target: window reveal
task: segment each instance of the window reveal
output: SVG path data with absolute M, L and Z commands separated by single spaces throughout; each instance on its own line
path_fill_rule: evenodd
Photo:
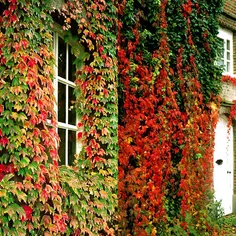
M 219 65 L 224 66 L 224 74 L 233 74 L 233 33 L 225 29 L 220 29 L 218 35 L 218 36 L 220 40 L 221 49 L 218 61 Z
M 71 46 L 65 43 L 63 39 L 59 37 L 58 33 L 54 33 L 54 51 L 56 60 L 55 73 L 54 84 L 55 90 L 56 104 L 55 109 L 57 114 L 58 126 L 57 130 L 61 140 L 59 148 L 59 155 L 61 160 L 59 165 L 72 165 L 74 160 L 74 156 L 78 150 L 76 142 L 76 134 L 77 130 L 76 123 L 76 112 L 74 103 L 75 99 L 74 91 L 75 85 L 74 83 L 75 79 L 75 66 L 72 64 L 75 58 L 71 51 Z

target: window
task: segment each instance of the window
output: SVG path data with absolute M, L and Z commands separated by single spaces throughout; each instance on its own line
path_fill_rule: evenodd
M 219 65 L 224 66 L 224 74 L 233 74 L 233 34 L 231 31 L 224 29 L 221 28 L 219 31 L 218 36 L 220 40 L 221 46 L 221 50 L 218 61 Z
M 74 85 L 75 77 L 75 66 L 72 64 L 75 58 L 71 51 L 71 47 L 57 34 L 59 33 L 54 33 L 54 50 L 56 61 L 54 82 L 56 103 L 55 109 L 57 114 L 58 126 L 57 130 L 61 140 L 59 150 L 59 155 L 61 160 L 60 165 L 72 165 L 74 160 L 74 155 L 78 152 L 78 148 L 76 142 L 76 134 L 77 130 L 76 123 L 77 123 L 76 116 L 75 103 L 74 105 L 75 98 L 74 93 L 75 83 Z

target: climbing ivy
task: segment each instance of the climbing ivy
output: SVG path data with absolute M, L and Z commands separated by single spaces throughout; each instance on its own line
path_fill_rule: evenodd
M 216 234 L 217 227 L 210 223 L 207 212 L 207 205 L 211 201 L 214 140 L 214 131 L 218 116 L 219 100 L 218 96 L 221 85 L 221 70 L 215 63 L 218 48 L 217 37 L 218 26 L 216 16 L 220 13 L 222 6 L 222 1 L 169 1 L 165 0 L 157 1 L 142 1 L 129 0 L 121 1 L 118 8 L 119 18 L 118 29 L 119 101 L 119 186 L 120 232 L 126 235 L 179 235 L 184 233 L 193 235 Z
M 65 232 L 68 215 L 62 208 L 61 204 L 66 194 L 62 188 L 58 178 L 59 174 L 57 148 L 58 138 L 55 127 L 56 121 L 54 109 L 53 86 L 52 82 L 54 61 L 52 50 L 52 39 L 50 27 L 51 18 L 48 14 L 46 5 L 33 1 L 28 2 L 11 0 L 1 1 L 0 34 L 0 75 L 1 79 L 0 88 L 0 133 L 1 137 L 0 150 L 1 159 L 0 206 L 0 220 L 1 224 L 0 235 L 25 235 L 29 233 L 33 235 L 54 234 Z
M 116 18 L 116 8 L 113 1 L 69 1 L 62 6 L 60 10 L 54 9 L 51 1 L 31 1 L 1 0 L 0 30 L 0 75 L 1 79 L 0 88 L 0 150 L 1 154 L 0 165 L 0 208 L 0 235 L 9 235 L 114 235 L 116 220 L 115 212 L 117 205 L 117 123 L 116 46 L 116 28 L 114 27 Z M 52 46 L 53 18 L 56 12 L 58 21 L 63 24 L 64 35 L 65 41 L 71 43 L 72 51 L 76 57 L 74 63 L 77 67 L 75 92 L 79 123 L 78 141 L 83 143 L 83 150 L 75 159 L 74 167 L 58 166 L 58 150 L 59 140 L 56 130 L 57 123 L 54 110 L 53 81 L 55 61 Z
M 113 0 L 69 0 L 59 8 L 53 8 L 53 1 L 19 0 L 0 0 L 0 182 L 0 235 L 169 235 L 186 233 L 196 235 L 217 234 L 217 229 L 207 216 L 207 204 L 211 201 L 214 134 L 218 114 L 221 71 L 215 63 L 218 45 L 216 38 L 218 26 L 216 19 L 222 8 L 222 1 L 178 0 L 174 1 L 162 0 L 121 0 L 117 2 Z M 83 144 L 83 150 L 77 155 L 73 167 L 58 166 L 58 151 L 59 139 L 56 133 L 56 116 L 53 108 L 55 101 L 53 94 L 53 68 L 55 64 L 52 47 L 53 19 L 58 20 L 62 27 L 65 41 L 70 43 L 75 56 L 76 74 L 75 89 L 77 113 L 79 118 L 77 140 Z M 119 178 L 117 168 L 118 150 L 119 143 Z M 119 130 L 118 127 L 118 97 L 119 99 Z M 117 204 L 117 183 L 119 201 Z M 119 205 L 119 215 L 115 214 Z
M 85 52 L 74 61 L 77 68 L 77 76 L 75 93 L 77 97 L 77 105 L 78 115 L 81 119 L 78 126 L 83 128 L 83 132 L 78 133 L 78 140 L 83 143 L 83 150 L 76 158 L 74 171 L 70 172 L 67 167 L 62 173 L 63 185 L 68 191 L 70 196 L 66 203 L 67 210 L 72 212 L 77 222 L 72 228 L 76 229 L 79 226 L 81 232 L 85 232 L 89 234 L 96 233 L 108 235 L 114 235 L 117 206 L 117 162 L 118 158 L 117 143 L 117 128 L 118 122 L 117 111 L 117 85 L 116 34 L 116 8 L 113 1 L 71 1 L 62 8 L 62 15 L 66 15 L 64 29 L 69 29 L 73 26 L 73 21 L 76 22 L 78 35 L 78 42 L 84 46 Z M 84 64 L 81 70 L 81 57 L 85 59 Z

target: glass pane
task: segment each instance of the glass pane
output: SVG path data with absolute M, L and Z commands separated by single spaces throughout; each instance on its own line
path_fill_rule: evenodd
M 227 50 L 230 50 L 230 40 L 227 40 Z
M 220 44 L 219 57 L 219 58 L 223 59 L 224 57 L 224 40 L 220 38 L 219 37 Z
M 70 51 L 69 56 L 69 80 L 73 82 L 75 81 L 76 75 L 75 77 L 76 69 L 75 65 L 73 65 L 73 61 L 74 62 L 76 58 L 71 52 L 71 47 L 69 47 L 69 53 Z
M 221 58 L 218 62 L 219 67 L 220 66 L 223 66 L 224 64 L 224 60 L 222 59 Z
M 74 88 L 69 86 L 69 124 L 76 125 L 76 116 L 75 101 L 76 99 L 74 93 L 73 95 L 74 89 Z
M 68 165 L 72 165 L 74 160 L 74 156 L 76 152 L 76 131 L 73 131 L 69 130 L 68 133 Z
M 227 52 L 227 60 L 230 60 L 230 52 Z
M 58 83 L 58 121 L 65 123 L 66 122 L 65 118 L 66 120 L 66 114 L 65 116 L 66 108 L 66 86 L 63 84 L 59 82 Z
M 63 40 L 59 37 L 58 38 L 58 75 L 63 78 L 66 78 L 66 45 Z
M 58 151 L 60 159 L 59 165 L 65 165 L 65 144 L 66 130 L 58 128 L 58 133 L 60 137 L 61 142 L 60 140 L 59 153 Z
M 228 73 L 229 71 L 230 73 L 230 62 L 227 62 L 227 69 L 226 67 Z

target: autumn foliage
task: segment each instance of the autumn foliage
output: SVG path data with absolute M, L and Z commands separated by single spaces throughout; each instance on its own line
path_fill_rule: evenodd
M 116 15 L 116 9 L 112 1 L 101 1 L 96 4 L 92 1 L 69 1 L 58 10 L 53 8 L 53 2 L 47 1 L 1 0 L 0 5 L 0 157 L 0 235 L 114 235 L 115 224 L 116 220 L 114 215 L 117 203 L 117 98 L 115 45 L 116 41 L 114 23 Z M 72 44 L 72 50 L 77 57 L 74 62 L 77 68 L 75 93 L 77 97 L 78 114 L 80 131 L 78 135 L 79 142 L 83 142 L 83 151 L 77 156 L 73 167 L 58 166 L 59 157 L 58 152 L 59 138 L 56 132 L 57 123 L 54 108 L 55 104 L 53 82 L 55 60 L 53 52 L 53 18 L 55 14 L 65 33 L 65 41 L 69 39 Z M 72 36 L 71 29 L 79 34 Z
M 217 22 L 212 16 L 220 11 L 221 4 L 210 3 L 205 1 L 177 1 L 174 6 L 173 2 L 162 0 L 142 3 L 138 1 L 122 1 L 118 8 L 119 12 L 119 23 L 118 46 L 120 99 L 119 152 L 119 181 L 120 235 L 174 235 L 179 235 L 184 232 L 188 234 L 194 232 L 199 235 L 216 233 L 214 226 L 207 221 L 207 207 L 212 189 L 212 178 L 214 139 L 214 129 L 217 121 L 219 102 L 218 94 L 220 86 L 221 72 L 214 64 L 217 42 L 210 37 L 216 38 L 217 32 Z M 209 66 L 203 65 L 207 61 Z
M 74 0 L 68 1 L 59 8 L 53 8 L 53 1 L 19 0 L 0 0 L 0 200 L 0 235 L 179 235 L 202 234 L 216 235 L 216 226 L 206 218 L 208 213 L 207 207 L 212 189 L 212 165 L 214 142 L 214 130 L 217 120 L 221 75 L 221 71 L 215 63 L 218 45 L 216 39 L 218 28 L 216 17 L 221 11 L 222 1 L 209 1 L 179 0 L 174 2 L 165 0 L 118 0 Z M 65 41 L 70 44 L 75 57 L 76 73 L 75 90 L 78 119 L 78 141 L 83 144 L 83 150 L 77 155 L 73 166 L 58 166 L 59 157 L 58 152 L 59 138 L 56 132 L 57 121 L 54 110 L 53 81 L 55 61 L 52 44 L 53 21 L 60 23 Z

